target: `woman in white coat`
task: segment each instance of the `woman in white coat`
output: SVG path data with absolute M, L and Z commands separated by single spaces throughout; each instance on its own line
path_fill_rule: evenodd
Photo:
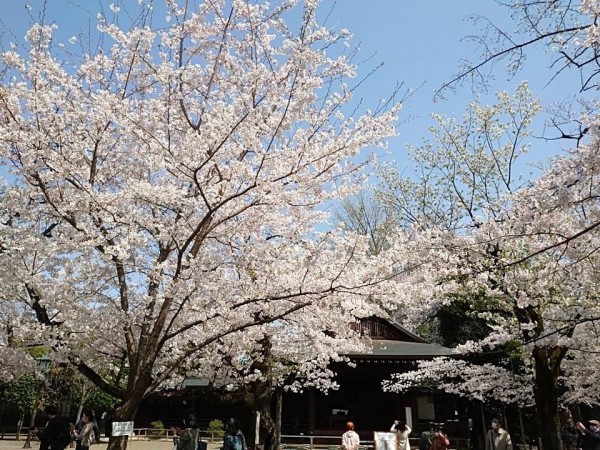
M 393 424 L 390 429 L 391 432 L 396 432 L 398 440 L 398 450 L 410 450 L 409 435 L 412 430 L 408 425 L 401 421 L 395 420 Z

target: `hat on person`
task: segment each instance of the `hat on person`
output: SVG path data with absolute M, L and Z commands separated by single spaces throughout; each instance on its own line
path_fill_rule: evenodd
M 594 425 L 600 427 L 600 422 L 596 420 L 591 420 L 588 422 L 590 425 Z

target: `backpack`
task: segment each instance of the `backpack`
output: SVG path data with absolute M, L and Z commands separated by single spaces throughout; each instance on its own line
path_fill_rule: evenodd
M 419 450 L 428 450 L 431 448 L 432 442 L 432 433 L 426 431 L 421 434 L 419 441 Z
M 60 420 L 60 429 L 59 427 L 60 432 L 53 438 L 50 444 L 50 450 L 64 450 L 70 445 L 71 441 L 71 429 L 70 425 L 65 421 Z
M 224 448 L 227 450 L 245 450 L 244 447 L 244 442 L 242 436 L 239 434 L 231 435 L 231 434 L 225 436 Z
M 431 447 L 432 450 L 447 450 L 449 446 L 450 443 L 446 437 L 440 434 L 436 434 L 433 438 L 432 440 Z

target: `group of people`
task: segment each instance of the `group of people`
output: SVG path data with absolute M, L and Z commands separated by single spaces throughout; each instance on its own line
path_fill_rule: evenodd
M 88 450 L 99 436 L 98 428 L 92 411 L 84 410 L 79 421 L 75 424 L 70 424 L 58 416 L 58 408 L 49 405 L 45 410 L 49 420 L 44 430 L 32 429 L 32 433 L 37 434 L 40 441 L 40 450 L 65 450 L 72 442 L 76 442 L 76 450 Z M 566 440 L 564 428 L 562 437 L 566 450 L 600 450 L 600 421 L 590 420 L 587 427 L 580 422 L 576 424 L 570 438 Z M 177 426 L 172 427 L 174 438 L 174 450 L 207 450 L 199 438 L 199 425 L 194 414 L 190 411 Z M 486 434 L 485 450 L 513 450 L 511 438 L 500 419 L 494 418 L 491 424 L 491 430 Z M 248 450 L 245 438 L 237 421 L 233 418 L 228 421 L 222 450 Z M 449 450 L 450 441 L 440 428 L 436 426 L 431 433 L 423 433 L 419 443 L 419 450 Z M 411 450 L 409 439 L 412 430 L 410 426 L 400 420 L 395 420 L 389 431 L 397 433 L 397 450 Z M 358 450 L 360 445 L 359 435 L 355 431 L 354 422 L 347 422 L 346 431 L 342 436 L 342 450 Z
M 79 420 L 76 424 L 72 424 L 63 419 L 58 416 L 58 408 L 51 405 L 46 407 L 44 411 L 48 417 L 48 422 L 43 430 L 39 430 L 35 427 L 30 431 L 36 435 L 40 441 L 40 450 L 63 450 L 69 446 L 73 441 L 76 445 L 76 450 L 89 450 L 90 446 L 95 442 L 99 435 L 93 412 L 84 410 Z
M 437 425 L 433 430 L 433 433 L 420 441 L 419 446 L 419 450 L 448 450 L 450 443 L 448 438 Z M 411 427 L 402 421 L 395 420 L 389 431 L 397 433 L 397 450 L 411 450 L 409 440 L 409 436 L 412 431 Z M 346 431 L 342 436 L 342 450 L 358 450 L 360 443 L 359 435 L 354 430 L 354 423 L 349 421 L 346 425 Z
M 41 430 L 34 428 L 30 431 L 40 439 L 40 450 L 64 450 L 73 443 L 77 450 L 89 450 L 93 443 L 98 442 L 99 432 L 96 420 L 92 411 L 84 410 L 76 424 L 70 423 L 65 419 L 58 416 L 58 409 L 54 406 L 48 406 L 44 410 L 48 418 L 46 426 Z M 174 450 L 206 450 L 206 444 L 199 439 L 199 425 L 194 413 L 190 412 L 184 416 L 180 423 L 172 428 L 174 439 Z M 222 450 L 248 450 L 245 438 L 239 426 L 238 421 L 232 418 L 228 421 Z
M 199 439 L 199 425 L 194 413 L 191 412 L 186 415 L 180 424 L 171 428 L 173 435 L 173 450 L 206 450 L 206 444 Z M 232 418 L 227 422 L 222 450 L 248 450 L 245 438 L 236 419 Z
M 596 420 L 590 420 L 587 427 L 581 422 L 576 423 L 575 427 L 564 426 L 561 436 L 565 450 L 574 450 L 578 449 L 585 450 L 600 450 L 600 422 Z M 504 428 L 501 420 L 496 418 L 492 422 L 492 428 L 487 434 L 485 446 L 485 450 L 513 450 L 513 447 L 510 435 Z

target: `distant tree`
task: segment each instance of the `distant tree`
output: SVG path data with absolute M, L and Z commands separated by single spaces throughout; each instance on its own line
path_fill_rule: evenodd
M 369 252 L 375 256 L 390 246 L 388 240 L 395 224 L 391 214 L 391 208 L 374 195 L 370 194 L 365 191 L 362 191 L 355 196 L 343 200 L 335 215 L 337 219 L 344 227 L 367 237 L 369 244 Z
M 17 425 L 17 440 L 19 439 L 22 428 L 25 415 L 30 412 L 36 407 L 35 403 L 37 398 L 39 383 L 34 374 L 25 374 L 16 380 L 5 383 L 0 391 L 0 395 L 2 395 L 2 403 L 15 408 L 19 413 L 19 417 Z

